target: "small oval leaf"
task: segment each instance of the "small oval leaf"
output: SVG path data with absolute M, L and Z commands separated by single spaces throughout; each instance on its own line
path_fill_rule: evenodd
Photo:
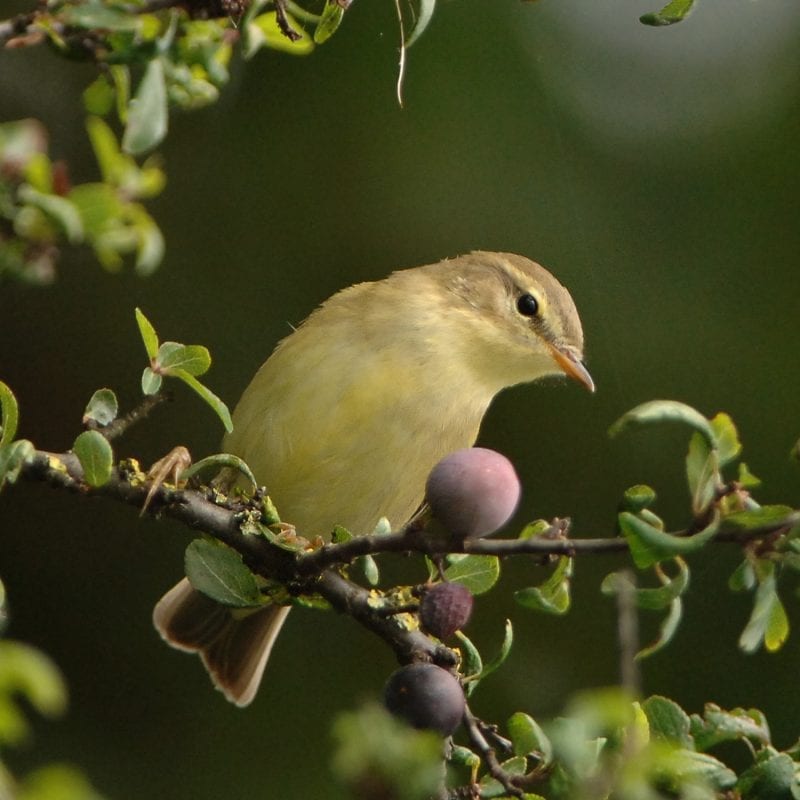
M 198 376 L 207 372 L 211 364 L 211 357 L 208 349 L 200 345 L 185 345 L 174 342 L 164 342 L 159 348 L 156 358 L 156 362 L 159 368 L 165 372 L 181 369 L 193 376 Z
M 159 339 L 153 326 L 138 306 L 135 310 L 136 321 L 148 356 L 152 361 L 157 357 L 159 346 Z
M 160 390 L 162 382 L 162 376 L 154 372 L 150 367 L 146 367 L 143 372 L 141 382 L 142 391 L 146 395 L 154 395 Z
M 118 412 L 118 401 L 114 391 L 105 387 L 94 392 L 87 405 L 84 411 L 83 418 L 83 423 L 85 424 L 92 421 L 101 426 L 106 426 L 112 422 L 117 416 Z
M 73 445 L 72 450 L 79 460 L 84 473 L 84 479 L 90 486 L 99 487 L 107 483 L 111 476 L 113 465 L 113 450 L 107 439 L 99 431 L 85 431 L 77 437 Z
M 260 607 L 263 602 L 255 577 L 244 563 L 240 554 L 224 545 L 204 539 L 197 539 L 190 543 L 185 552 L 185 572 L 193 588 L 225 606 L 237 608 Z
M 167 133 L 168 119 L 167 96 L 163 63 L 159 57 L 150 60 L 135 95 L 129 103 L 127 121 L 122 141 L 122 150 L 133 155 L 140 155 L 152 149 L 162 141 Z
M 19 417 L 19 413 L 17 401 L 13 393 L 5 382 L 0 381 L 0 446 L 12 442 L 17 432 Z
M 500 571 L 499 560 L 496 556 L 468 555 L 452 564 L 444 571 L 444 578 L 449 581 L 460 583 L 468 588 L 473 595 L 478 595 L 489 591 L 499 579 Z

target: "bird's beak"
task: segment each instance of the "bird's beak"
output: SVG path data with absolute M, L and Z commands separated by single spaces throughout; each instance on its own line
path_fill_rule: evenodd
M 551 352 L 554 359 L 567 376 L 572 378 L 585 386 L 591 392 L 595 392 L 595 385 L 593 380 L 586 367 L 575 353 L 565 348 L 563 350 L 551 344 Z

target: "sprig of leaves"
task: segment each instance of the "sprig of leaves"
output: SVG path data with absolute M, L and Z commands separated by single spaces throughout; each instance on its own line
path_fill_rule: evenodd
M 87 121 L 87 130 L 101 173 L 102 181 L 72 185 L 66 165 L 49 157 L 47 153 L 47 133 L 35 119 L 0 124 L 0 221 L 5 220 L 13 232 L 0 246 L 0 278 L 8 276 L 38 284 L 51 283 L 54 279 L 61 246 L 87 244 L 93 249 L 102 266 L 111 271 L 120 269 L 126 256 L 133 254 L 136 271 L 142 275 L 151 274 L 163 259 L 164 243 L 160 230 L 141 202 L 159 194 L 164 186 L 164 174 L 152 159 L 139 166 L 132 157 L 122 152 L 113 133 L 106 123 L 94 116 Z
M 174 377 L 182 381 L 194 391 L 211 407 L 221 420 L 227 432 L 231 432 L 233 428 L 230 413 L 225 403 L 215 394 L 196 378 L 206 373 L 211 365 L 211 356 L 207 348 L 201 345 L 186 345 L 169 341 L 161 343 L 153 326 L 141 310 L 137 308 L 135 312 L 137 323 L 150 363 L 145 369 L 142 376 L 142 390 L 145 395 L 152 395 L 160 390 L 164 377 Z
M 753 611 L 738 643 L 745 652 L 753 652 L 763 644 L 768 651 L 777 651 L 785 642 L 789 633 L 788 616 L 778 594 L 778 578 L 783 571 L 800 569 L 800 514 L 788 506 L 759 506 L 749 491 L 760 483 L 743 462 L 736 463 L 743 451 L 737 430 L 729 415 L 720 413 L 709 419 L 690 406 L 676 401 L 659 400 L 639 405 L 624 415 L 609 429 L 612 436 L 634 427 L 667 421 L 682 423 L 692 429 L 685 465 L 694 532 L 678 535 L 666 532 L 666 523 L 652 510 L 657 494 L 648 486 L 635 486 L 626 492 L 618 518 L 620 529 L 629 544 L 634 564 L 642 570 L 654 567 L 661 589 L 635 589 L 632 596 L 639 608 L 668 609 L 659 638 L 650 646 L 640 652 L 639 656 L 649 655 L 663 648 L 675 633 L 682 613 L 681 597 L 689 584 L 689 570 L 683 557 L 698 551 L 723 534 L 740 540 L 745 548 L 745 559 L 729 581 L 731 589 L 754 591 Z M 615 573 L 606 578 L 602 588 L 608 595 L 620 591 L 619 576 Z M 673 560 L 680 570 L 676 578 L 668 578 L 660 564 Z M 725 472 L 734 471 L 735 478 L 726 479 Z

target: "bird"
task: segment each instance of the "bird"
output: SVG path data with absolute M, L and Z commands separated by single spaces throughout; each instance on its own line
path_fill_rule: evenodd
M 430 264 L 396 271 L 381 280 L 354 284 L 333 295 L 278 344 L 241 396 L 233 414 L 233 431 L 223 439 L 223 449 L 242 458 L 268 492 L 282 518 L 306 538 L 328 537 L 337 525 L 357 535 L 370 534 L 383 517 L 397 530 L 421 507 L 428 472 L 447 454 L 475 444 L 481 422 L 494 397 L 506 387 L 564 374 L 594 392 L 594 383 L 583 361 L 583 332 L 578 312 L 569 291 L 545 268 L 524 256 L 502 252 L 476 251 Z M 154 625 L 167 644 L 182 650 L 199 653 L 216 687 L 235 705 L 247 706 L 255 696 L 274 642 L 291 608 L 272 604 L 246 615 L 226 608 L 193 589 L 185 577 L 158 602 L 153 613 Z

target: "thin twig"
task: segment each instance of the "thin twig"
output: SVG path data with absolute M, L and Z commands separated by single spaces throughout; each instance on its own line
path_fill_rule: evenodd
M 254 573 L 282 583 L 294 594 L 320 594 L 336 609 L 347 614 L 388 643 L 401 662 L 428 661 L 447 667 L 453 667 L 457 660 L 456 653 L 393 616 L 375 613 L 373 593 L 328 568 L 315 575 L 302 574 L 297 570 L 297 554 L 273 545 L 264 537 L 244 534 L 241 530 L 242 512 L 225 508 L 210 500 L 201 491 L 179 490 L 161 484 L 154 494 L 146 513 L 171 517 L 191 528 L 211 535 L 239 552 L 247 565 Z M 110 497 L 141 509 L 151 486 L 134 462 L 113 471 L 108 483 L 92 489 L 84 482 L 82 466 L 73 453 L 55 454 L 38 451 L 22 469 L 21 477 L 45 482 L 54 487 L 93 496 Z
M 167 391 L 145 396 L 141 404 L 123 417 L 115 420 L 105 427 L 99 426 L 91 422 L 86 425 L 91 429 L 97 429 L 110 441 L 120 437 L 133 425 L 143 420 L 159 405 L 167 401 L 172 401 L 172 394 Z
M 490 775 L 501 784 L 507 793 L 516 797 L 523 797 L 524 791 L 514 784 L 513 776 L 504 770 L 497 758 L 495 751 L 485 737 L 481 730 L 481 722 L 474 715 L 468 705 L 464 713 L 463 723 L 471 743 L 483 760 Z

